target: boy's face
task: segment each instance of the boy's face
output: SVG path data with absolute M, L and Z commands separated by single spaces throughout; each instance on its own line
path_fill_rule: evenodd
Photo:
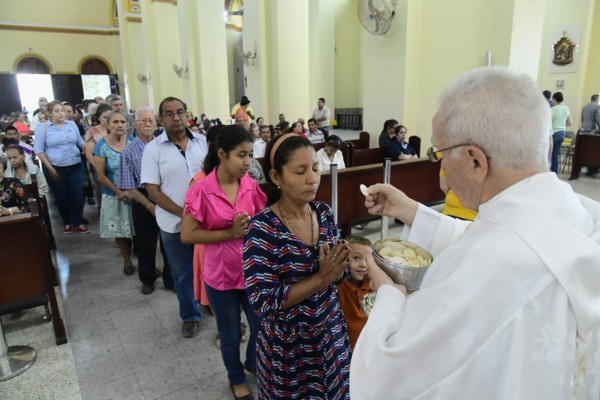
M 359 283 L 363 281 L 369 269 L 367 261 L 372 257 L 372 249 L 368 246 L 360 244 L 353 243 L 349 245 L 351 246 L 350 257 L 351 262 L 350 265 L 351 271 L 349 279 L 355 283 Z

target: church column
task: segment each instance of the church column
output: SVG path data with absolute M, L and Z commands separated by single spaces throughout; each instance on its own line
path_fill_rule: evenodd
M 143 39 L 141 19 L 141 13 L 136 10 L 132 10 L 130 2 L 123 0 L 118 0 L 117 3 L 119 19 L 119 41 L 123 66 L 124 75 L 119 77 L 119 81 L 124 85 L 120 87 L 124 92 L 128 108 L 135 109 L 143 105 L 149 104 L 147 88 L 139 82 L 136 77 L 137 73 L 144 70 L 144 46 L 141 45 Z
M 193 112 L 204 113 L 210 118 L 219 118 L 224 124 L 229 122 L 229 89 L 227 51 L 225 24 L 223 15 L 224 9 L 223 1 L 208 1 L 186 0 L 184 9 L 187 10 L 189 27 L 185 32 L 190 32 L 188 39 L 190 47 L 186 56 L 189 60 L 190 74 L 190 95 L 196 108 Z
M 268 12 L 268 20 L 271 30 L 269 37 L 271 50 L 269 60 L 269 66 L 273 72 L 269 74 L 270 109 L 269 122 L 276 123 L 278 113 L 284 113 L 288 121 L 294 121 L 300 117 L 306 118 L 312 111 L 313 102 L 310 97 L 310 85 L 309 81 L 311 60 L 309 54 L 309 5 L 307 1 L 285 0 L 271 2 Z
M 513 20 L 509 64 L 510 68 L 530 75 L 533 79 L 537 79 L 539 70 L 540 62 L 542 37 L 544 30 L 544 18 L 546 6 L 545 0 L 514 0 Z
M 265 117 L 265 122 L 270 123 L 275 122 L 270 115 L 278 111 L 271 113 L 269 107 L 269 72 L 272 68 L 269 62 L 271 49 L 269 48 L 268 33 L 269 28 L 267 18 L 267 7 L 266 2 L 259 0 L 245 0 L 244 5 L 243 30 L 243 40 L 244 52 L 249 52 L 253 53 L 256 49 L 256 58 L 249 60 L 248 65 L 245 65 L 244 70 L 245 75 L 244 80 L 246 86 L 245 91 L 251 101 L 251 105 L 257 117 L 261 116 Z
M 145 51 L 145 70 L 138 72 L 150 79 L 146 82 L 148 93 L 149 102 L 155 107 L 157 112 L 160 101 L 165 97 L 172 96 L 184 99 L 182 79 L 178 78 L 173 69 L 172 64 L 180 62 L 180 43 L 178 27 L 178 14 L 176 2 L 163 0 L 142 0 L 142 21 L 143 43 Z
M 330 119 L 335 119 L 335 97 L 335 21 L 336 17 L 335 13 L 336 1 L 329 1 L 309 0 L 309 36 L 310 50 L 308 55 L 309 59 L 309 69 L 310 98 L 311 112 L 317 105 L 317 99 L 324 96 L 326 103 L 332 114 Z

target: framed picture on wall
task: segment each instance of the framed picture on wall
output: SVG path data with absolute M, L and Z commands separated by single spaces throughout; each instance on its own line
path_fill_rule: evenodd
M 577 71 L 578 57 L 579 53 L 580 31 L 579 27 L 572 25 L 561 25 L 555 29 L 552 39 L 552 47 L 548 51 L 548 58 L 549 62 L 548 73 L 573 73 Z

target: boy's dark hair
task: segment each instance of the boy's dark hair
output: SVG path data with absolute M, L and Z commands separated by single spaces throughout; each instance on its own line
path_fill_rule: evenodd
M 544 96 L 547 100 L 550 100 L 552 95 L 552 92 L 548 90 L 545 90 L 542 92 Z
M 367 246 L 371 248 L 373 247 L 372 243 L 368 238 L 354 235 L 350 235 L 346 237 L 346 239 L 349 244 L 356 244 L 363 245 Z

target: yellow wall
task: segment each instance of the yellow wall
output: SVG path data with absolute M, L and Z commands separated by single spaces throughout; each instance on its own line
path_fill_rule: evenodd
M 151 105 L 148 96 L 148 86 L 144 85 L 137 80 L 137 73 L 146 73 L 144 48 L 143 43 L 143 31 L 141 21 L 130 21 L 125 18 L 125 13 L 120 13 L 119 19 L 120 33 L 118 37 L 119 43 L 118 49 L 121 53 L 121 57 L 123 61 L 123 72 L 119 80 L 125 84 L 121 89 L 121 93 L 127 97 L 129 108 L 136 109 L 141 106 L 147 105 Z M 119 0 L 121 10 L 128 9 L 129 2 L 125 0 Z
M 410 14 L 407 22 L 409 43 L 407 53 L 406 78 L 408 82 L 404 101 L 406 113 L 397 115 L 400 122 L 406 124 L 410 135 L 419 135 L 424 140 L 422 148 L 429 147 L 431 131 L 431 120 L 438 105 L 438 98 L 441 91 L 452 79 L 464 72 L 485 65 L 487 50 L 492 51 L 493 65 L 508 65 L 510 52 L 512 17 L 512 1 L 498 0 L 491 1 L 469 0 L 458 0 L 450 2 L 443 0 L 430 0 L 417 5 L 410 3 L 407 9 Z M 377 126 L 377 134 L 381 131 L 384 120 L 380 120 Z M 391 79 L 388 75 L 381 79 Z
M 335 16 L 336 9 L 334 1 L 316 1 L 314 0 L 309 2 L 309 14 L 308 18 L 309 38 L 309 47 L 307 55 L 309 59 L 309 107 L 305 115 L 300 115 L 292 120 L 294 121 L 299 117 L 303 117 L 306 121 L 312 114 L 313 109 L 317 107 L 317 99 L 322 97 L 326 99 L 326 103 L 332 113 L 331 118 L 334 118 L 334 110 L 337 105 L 335 94 L 335 29 L 336 25 Z
M 177 77 L 172 67 L 173 63 L 181 66 L 179 34 L 178 30 L 173 28 L 177 26 L 177 6 L 172 3 L 162 2 L 153 2 L 145 1 L 143 5 L 144 22 L 149 24 L 148 30 L 143 31 L 145 36 L 151 30 L 150 42 L 150 46 L 152 69 L 151 84 L 154 95 L 154 102 L 158 104 L 162 98 L 172 96 L 183 99 L 183 86 L 181 78 Z M 152 21 L 145 21 L 148 19 Z
M 582 100 L 582 104 L 586 104 L 591 94 L 600 94 L 600 68 L 597 67 L 600 66 L 600 44 L 600 22 L 600 3 L 596 2 L 592 13 L 590 14 L 593 21 L 596 21 L 592 25 L 589 45 L 588 50 L 587 67 L 581 96 Z M 575 118 L 579 122 L 579 118 Z
M 537 79 L 539 72 L 539 61 L 544 28 L 545 6 L 545 0 L 514 0 L 514 12 L 513 16 L 510 60 L 509 64 L 510 68 L 527 74 L 534 79 Z
M 312 112 L 309 88 L 309 50 L 309 32 L 304 23 L 308 23 L 309 11 L 308 3 L 294 0 L 281 0 L 276 3 L 273 2 L 271 10 L 271 18 L 275 25 L 272 37 L 272 45 L 271 62 L 273 66 L 271 77 L 273 106 L 271 110 L 271 121 L 276 121 L 276 115 L 283 112 L 289 122 L 294 121 L 301 117 L 305 118 Z
M 70 0 L 50 1 L 28 0 L 2 0 L 1 5 L 1 12 L 0 19 L 4 21 L 20 21 L 44 23 L 54 23 L 74 25 L 109 26 L 111 20 L 112 0 L 88 0 L 84 1 Z
M 51 70 L 56 73 L 78 73 L 77 68 L 81 59 L 90 54 L 97 54 L 107 59 L 119 74 L 122 70 L 118 45 L 118 35 L 62 32 L 51 32 L 40 30 L 35 31 L 22 29 L 0 28 L 0 42 L 2 46 L 0 53 L 0 72 L 6 73 L 11 72 L 11 67 L 16 59 L 23 54 L 30 52 L 38 54 L 47 59 L 51 65 Z M 79 1 L 71 0 L 61 1 L 61 6 L 57 7 L 55 3 L 30 0 L 3 0 L 2 5 L 2 13 L 0 17 L 1 21 L 8 21 L 55 24 L 93 26 L 97 27 L 109 27 L 111 11 L 110 3 L 103 1 L 86 2 L 85 8 Z M 23 10 L 30 10 L 24 14 Z
M 591 31 L 590 10 L 593 10 L 594 0 L 574 0 L 567 2 L 560 0 L 547 0 L 547 4 L 539 72 L 538 81 L 540 88 L 549 90 L 553 92 L 560 91 L 564 96 L 564 103 L 570 110 L 575 127 L 567 129 L 578 129 L 580 125 L 580 113 L 582 106 L 588 102 L 592 91 L 599 88 L 583 88 L 587 58 L 591 60 L 598 54 L 597 48 L 589 48 L 589 32 Z M 554 44 L 553 35 L 558 26 L 566 24 L 575 25 L 580 28 L 580 42 L 576 43 L 579 47 L 579 55 L 577 69 L 575 73 L 548 73 L 551 54 L 551 48 Z M 556 79 L 564 79 L 564 88 L 556 88 Z M 593 69 L 597 69 L 598 64 L 591 64 Z
M 334 76 L 335 84 L 335 108 L 351 108 L 362 107 L 362 95 L 361 88 L 362 84 L 361 67 L 361 32 L 362 28 L 358 22 L 357 15 L 357 0 L 335 0 L 335 72 Z
M 123 67 L 120 53 L 119 38 L 118 34 L 84 33 L 78 33 L 66 31 L 50 31 L 45 28 L 15 28 L 1 27 L 0 32 L 0 43 L 2 47 L 0 54 L 0 73 L 14 73 L 15 61 L 30 52 L 32 56 L 38 55 L 49 63 L 51 73 L 79 73 L 78 67 L 83 59 L 91 55 L 97 55 L 107 60 L 122 81 Z M 110 22 L 111 6 L 109 1 L 89 1 L 82 5 L 80 1 L 70 0 L 63 0 L 58 8 L 54 2 L 46 2 L 30 0 L 2 0 L 0 20 L 24 23 L 74 25 L 108 28 Z
M 0 51 L 0 72 L 6 73 L 13 72 L 12 68 L 14 61 L 25 53 L 31 52 L 42 56 L 50 62 L 52 73 L 78 73 L 77 68 L 82 58 L 91 54 L 96 54 L 102 56 L 110 62 L 120 76 L 122 69 L 119 52 L 118 35 L 101 35 L 74 33 L 27 31 L 9 30 L 0 29 L 0 43 L 2 43 L 2 51 Z
M 228 70 L 229 91 L 228 95 L 230 108 L 231 107 L 236 104 L 241 96 L 236 95 L 238 92 L 236 76 L 236 69 L 239 68 L 241 73 L 244 68 L 243 62 L 238 67 L 237 62 L 237 42 L 241 36 L 241 32 L 238 32 L 232 29 L 226 29 L 227 52 Z M 246 45 L 244 47 L 250 48 L 250 46 Z
M 270 71 L 273 67 L 270 62 L 270 38 L 267 32 L 271 29 L 270 25 L 267 21 L 267 7 L 265 2 L 261 0 L 245 0 L 244 5 L 244 16 L 243 39 L 245 51 L 250 51 L 254 52 L 254 45 L 256 42 L 257 56 L 253 61 L 253 65 L 245 66 L 244 71 L 247 81 L 247 86 L 245 92 L 251 101 L 251 105 L 257 117 L 261 116 L 265 118 L 265 123 L 272 123 L 274 120 L 269 111 L 271 103 L 269 94 L 270 90 Z

